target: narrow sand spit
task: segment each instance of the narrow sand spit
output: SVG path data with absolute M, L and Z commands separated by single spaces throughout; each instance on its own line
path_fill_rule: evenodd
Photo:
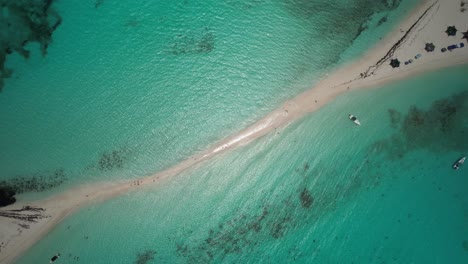
M 40 215 L 36 222 L 30 223 L 16 219 L 0 217 L 0 252 L 0 263 L 12 263 L 53 228 L 57 224 L 77 209 L 87 204 L 99 202 L 148 185 L 160 183 L 164 179 L 178 174 L 225 151 L 248 143 L 265 135 L 278 128 L 283 128 L 307 114 L 315 111 L 338 96 L 352 90 L 378 86 L 416 74 L 450 66 L 468 63 L 468 42 L 461 39 L 460 33 L 453 37 L 448 37 L 445 33 L 447 26 L 455 25 L 460 31 L 468 30 L 468 12 L 464 13 L 460 12 L 458 1 L 442 1 L 430 0 L 422 3 L 390 34 L 362 57 L 354 62 L 343 66 L 327 76 L 314 87 L 290 100 L 251 126 L 213 145 L 207 149 L 161 172 L 137 180 L 114 182 L 101 182 L 77 187 L 45 200 L 32 202 L 27 205 L 45 209 L 38 212 L 27 208 L 17 213 L 23 216 L 38 214 Z M 12 213 L 26 205 L 21 201 L 11 206 L 3 208 L 0 212 Z M 443 53 L 439 50 L 451 44 L 458 44 L 462 42 L 466 45 L 463 48 Z M 436 47 L 435 51 L 431 53 L 425 52 L 424 47 L 426 42 L 432 42 Z M 401 63 L 400 67 L 393 69 L 389 64 L 392 58 L 398 58 Z M 403 62 L 413 58 L 413 63 L 408 65 Z M 423 55 L 418 59 L 414 58 L 418 53 Z M 28 224 L 30 228 L 25 228 L 23 224 Z

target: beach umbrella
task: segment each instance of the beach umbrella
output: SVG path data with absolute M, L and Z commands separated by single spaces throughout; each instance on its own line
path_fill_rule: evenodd
M 400 63 L 398 59 L 392 59 L 390 63 L 390 64 L 392 67 L 393 68 L 399 67 Z
M 457 31 L 456 27 L 454 26 L 449 26 L 445 32 L 446 32 L 448 36 L 455 36 Z
M 463 35 L 462 39 L 466 39 L 468 43 L 468 31 L 467 31 L 462 33 Z
M 433 43 L 426 43 L 425 48 L 426 51 L 429 52 L 433 52 L 435 49 L 435 47 Z

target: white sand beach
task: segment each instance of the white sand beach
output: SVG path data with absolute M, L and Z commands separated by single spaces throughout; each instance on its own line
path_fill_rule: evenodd
M 29 228 L 21 227 L 24 221 L 0 216 L 0 263 L 12 263 L 53 228 L 58 223 L 82 206 L 103 201 L 127 192 L 141 189 L 145 186 L 159 184 L 164 180 L 194 167 L 198 164 L 224 152 L 249 143 L 279 128 L 283 128 L 304 116 L 319 109 L 340 95 L 358 89 L 377 87 L 390 82 L 420 73 L 456 65 L 468 63 L 468 41 L 461 38 L 463 32 L 468 30 L 468 12 L 460 12 L 460 1 L 430 0 L 422 3 L 391 33 L 359 59 L 347 65 L 342 66 L 326 76 L 317 85 L 287 101 L 280 107 L 249 127 L 209 147 L 205 150 L 161 172 L 135 180 L 116 182 L 102 182 L 77 187 L 45 200 L 25 203 L 20 201 L 10 206 L 2 208 L 1 211 L 20 209 L 24 206 L 40 207 L 46 210 L 39 213 L 45 217 L 34 223 L 27 223 Z M 441 48 L 464 42 L 465 47 L 441 53 Z M 449 37 L 445 32 L 448 26 L 456 26 L 459 31 L 456 36 Z M 424 51 L 425 43 L 433 43 L 436 48 L 432 53 Z M 401 63 L 399 68 L 390 67 L 391 59 L 398 59 Z M 19 213 L 25 215 L 35 213 L 27 210 Z M 403 63 L 410 59 L 414 60 L 409 66 Z M 421 54 L 421 58 L 415 59 L 416 54 Z

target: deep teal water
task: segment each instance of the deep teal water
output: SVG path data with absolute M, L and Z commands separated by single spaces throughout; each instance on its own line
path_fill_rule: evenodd
M 175 177 L 161 186 L 125 195 L 119 198 L 85 208 L 62 223 L 17 263 L 32 263 L 39 258 L 61 252 L 65 261 L 81 263 L 136 263 L 138 254 L 146 252 L 155 258 L 152 263 L 429 263 L 464 263 L 468 260 L 466 218 L 468 199 L 466 188 L 468 180 L 465 168 L 455 172 L 450 165 L 468 148 L 468 138 L 459 136 L 467 133 L 468 91 L 466 87 L 468 66 L 464 66 L 431 73 L 395 83 L 379 89 L 354 92 L 344 95 L 322 109 L 285 129 L 256 141 L 250 145 L 223 155 L 193 170 Z M 357 127 L 346 119 L 348 111 L 358 115 L 364 125 Z

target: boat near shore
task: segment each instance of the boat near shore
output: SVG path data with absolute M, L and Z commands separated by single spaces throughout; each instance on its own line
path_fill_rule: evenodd
M 457 170 L 459 169 L 461 165 L 463 165 L 466 159 L 466 156 L 462 156 L 464 157 L 459 158 L 452 166 L 453 169 Z
M 55 255 L 51 258 L 49 263 L 53 263 L 57 260 L 59 260 L 57 259 L 61 256 L 60 255 L 59 253 Z
M 353 115 L 349 114 L 348 116 L 351 121 L 355 124 L 359 126 L 361 125 L 360 121 Z

